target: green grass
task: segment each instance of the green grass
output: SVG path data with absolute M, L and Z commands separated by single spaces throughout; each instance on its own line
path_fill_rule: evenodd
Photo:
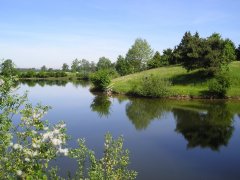
M 121 77 L 112 80 L 111 87 L 114 92 L 124 94 L 128 94 L 136 85 L 140 83 L 141 78 L 152 74 L 160 77 L 161 78 L 166 78 L 172 81 L 173 87 L 172 85 L 171 89 L 174 95 L 179 96 L 202 96 L 204 92 L 208 91 L 208 83 L 210 79 L 201 71 L 198 70 L 194 71 L 188 72 L 180 66 L 171 66 L 167 67 L 163 67 L 155 69 L 148 70 L 141 72 Z M 229 74 L 231 81 L 231 87 L 228 92 L 226 96 L 236 97 L 240 97 L 240 62 L 234 61 L 229 66 Z

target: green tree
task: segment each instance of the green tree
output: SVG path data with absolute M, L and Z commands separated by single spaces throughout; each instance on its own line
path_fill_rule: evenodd
M 109 71 L 105 69 L 104 70 L 100 70 L 92 74 L 91 73 L 90 79 L 94 86 L 94 89 L 97 90 L 103 91 L 107 89 L 107 88 L 111 82 L 110 75 L 109 76 Z
M 131 180 L 135 179 L 137 174 L 136 172 L 128 169 L 129 159 L 129 151 L 123 148 L 123 136 L 115 140 L 108 132 L 105 136 L 104 149 L 103 156 L 99 159 L 92 150 L 87 147 L 83 139 L 78 139 L 78 148 L 68 148 L 66 142 L 68 138 L 66 131 L 66 125 L 63 121 L 52 126 L 45 120 L 44 116 L 48 111 L 50 107 L 39 105 L 33 106 L 27 99 L 27 95 L 21 96 L 12 93 L 11 89 L 13 85 L 13 80 L 8 77 L 2 77 L 2 80 L 0 88 L 0 97 L 1 101 L 0 110 L 1 111 L 0 118 L 0 155 L 0 179 L 63 179 L 63 177 L 58 176 L 58 168 L 51 168 L 51 162 L 63 156 L 73 158 L 78 165 L 75 173 L 68 175 L 74 179 L 104 179 L 109 180 L 113 179 L 124 180 L 126 179 Z M 19 121 L 13 117 L 19 117 Z
M 62 71 L 69 71 L 69 67 L 68 64 L 64 63 L 62 66 Z
M 231 61 L 235 60 L 235 47 L 233 43 L 233 42 L 228 39 L 224 39 L 219 35 L 221 34 L 213 33 L 210 37 L 206 38 L 200 38 L 198 33 L 193 34 L 192 36 L 190 32 L 186 32 L 182 39 L 181 43 L 177 46 L 176 52 L 179 56 L 179 61 L 182 63 L 183 67 L 187 69 L 188 71 L 196 69 L 204 68 L 209 74 L 214 75 L 220 72 L 223 66 L 224 66 L 228 65 Z
M 111 59 L 109 59 L 105 57 L 100 57 L 98 62 L 97 65 L 97 70 L 109 69 L 112 68 L 112 64 L 110 60 Z
M 217 97 L 221 97 L 221 98 L 226 96 L 227 91 L 230 87 L 231 83 L 230 82 L 229 76 L 228 78 L 227 74 L 218 74 L 217 76 L 210 81 L 208 86 L 209 92 L 210 92 L 212 96 Z
M 164 65 L 172 64 L 176 64 L 175 60 L 174 62 L 173 50 L 170 48 L 163 50 L 163 53 L 161 57 L 161 61 L 162 61 Z
M 95 62 L 91 61 L 90 66 L 90 68 L 91 72 L 95 72 L 96 70 L 96 66 Z
M 129 70 L 130 72 L 128 61 L 126 61 L 126 60 L 123 56 L 119 55 L 117 59 L 117 61 L 115 67 L 117 72 L 122 76 L 129 74 Z
M 89 61 L 85 60 L 87 59 L 83 59 L 79 61 L 79 71 L 84 73 L 85 74 L 89 73 L 90 69 L 91 69 Z
M 43 71 L 47 71 L 47 67 L 44 65 L 43 65 L 40 70 Z
M 76 57 L 76 59 L 72 61 L 71 68 L 72 71 L 75 72 L 79 70 L 79 61 Z
M 204 49 L 204 55 L 203 60 L 204 58 L 204 63 L 202 67 L 204 67 L 210 74 L 214 74 L 214 75 L 220 72 L 222 67 L 228 65 L 230 62 L 235 60 L 235 49 L 232 42 L 227 39 L 226 40 L 222 39 L 220 34 L 215 33 L 213 34 L 205 40 L 206 44 L 206 46 Z
M 8 60 L 4 60 L 0 66 L 1 75 L 6 76 L 12 76 L 16 75 L 17 69 L 16 71 L 15 65 L 11 59 L 6 59 Z
M 156 68 L 164 65 L 162 61 L 162 59 L 160 54 L 157 50 L 156 52 L 151 60 L 148 61 L 147 64 L 148 69 Z
M 239 62 L 240 60 L 240 44 L 236 50 L 236 57 Z
M 183 37 L 176 51 L 179 52 L 180 58 L 180 62 L 182 63 L 183 67 L 187 69 L 188 71 L 196 69 L 201 67 L 202 58 L 203 50 L 203 40 L 200 38 L 198 33 L 194 33 L 196 34 L 192 36 L 190 32 L 186 32 Z
M 130 66 L 130 72 L 133 73 L 138 72 L 147 68 L 147 62 L 153 58 L 153 51 L 151 48 L 151 47 L 145 39 L 143 39 L 137 38 L 134 43 L 130 49 L 128 51 L 126 55 L 126 59 L 128 62 Z

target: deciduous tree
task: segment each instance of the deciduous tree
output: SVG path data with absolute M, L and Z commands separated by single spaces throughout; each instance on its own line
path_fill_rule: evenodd
M 130 71 L 131 73 L 138 72 L 147 68 L 147 62 L 153 58 L 153 51 L 151 48 L 151 47 L 145 39 L 143 39 L 137 38 L 134 43 L 130 49 L 128 51 L 126 55 L 126 59 L 128 62 L 130 66 Z

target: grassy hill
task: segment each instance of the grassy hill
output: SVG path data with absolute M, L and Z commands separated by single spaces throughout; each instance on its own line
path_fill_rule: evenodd
M 206 76 L 200 71 L 196 71 L 188 72 L 180 66 L 167 66 L 169 67 L 164 67 L 148 70 L 141 72 L 113 79 L 111 86 L 114 92 L 119 93 L 126 94 L 130 92 L 141 80 L 145 76 L 152 75 L 150 74 L 156 75 L 162 78 L 166 78 L 172 81 L 173 87 L 172 85 L 171 89 L 175 95 L 185 96 L 201 96 L 204 92 L 208 90 L 208 83 L 210 79 Z M 231 87 L 228 92 L 226 96 L 236 97 L 236 96 L 240 97 L 240 62 L 234 61 L 229 66 L 229 74 L 231 81 Z

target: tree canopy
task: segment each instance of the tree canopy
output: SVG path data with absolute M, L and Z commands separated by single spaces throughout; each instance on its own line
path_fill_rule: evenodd
M 239 62 L 240 60 L 240 44 L 236 50 L 236 57 Z
M 147 62 L 153 58 L 153 51 L 151 48 L 151 47 L 145 39 L 143 39 L 137 38 L 134 43 L 130 49 L 128 51 L 125 58 L 128 62 L 130 66 L 130 73 L 138 72 L 147 68 Z
M 4 60 L 0 66 L 0 70 L 2 75 L 5 76 L 12 76 L 16 75 L 16 71 L 17 72 L 15 68 L 15 65 L 11 59 L 6 59 L 8 60 Z
M 129 72 L 129 65 L 128 63 L 123 56 L 119 55 L 117 59 L 115 67 L 117 72 L 122 76 L 127 75 Z
M 221 70 L 222 65 L 226 65 L 232 61 L 236 59 L 235 52 L 235 48 L 234 44 L 231 40 L 227 39 L 223 39 L 220 34 L 214 33 L 209 37 L 205 38 L 200 38 L 199 34 L 196 32 L 193 36 L 190 32 L 186 32 L 182 39 L 180 44 L 177 46 L 176 50 L 179 55 L 179 62 L 181 62 L 184 68 L 186 68 L 188 71 L 196 69 L 203 68 L 209 72 L 209 73 L 214 74 Z
M 97 69 L 99 70 L 106 69 L 110 69 L 112 66 L 111 60 L 105 57 L 100 57 L 98 62 L 97 65 Z
M 162 66 L 163 66 L 162 59 L 160 54 L 157 50 L 156 52 L 153 57 L 153 58 L 148 61 L 147 64 L 148 69 L 156 68 Z
M 69 67 L 65 62 L 62 66 L 62 71 L 69 71 Z

